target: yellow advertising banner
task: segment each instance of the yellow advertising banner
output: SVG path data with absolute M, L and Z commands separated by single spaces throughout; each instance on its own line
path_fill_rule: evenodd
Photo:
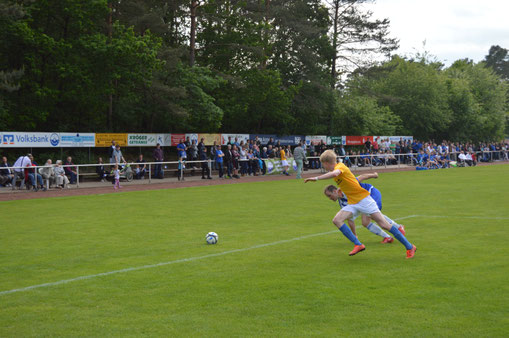
M 201 138 L 204 138 L 204 144 L 208 146 L 209 145 L 213 145 L 214 141 L 216 141 L 216 144 L 221 144 L 221 134 L 198 134 L 198 142 L 200 142 Z
M 128 134 L 126 133 L 96 133 L 95 143 L 96 147 L 107 147 L 111 146 L 113 140 L 117 142 L 115 143 L 121 146 L 127 146 L 128 144 L 127 140 L 128 138 Z

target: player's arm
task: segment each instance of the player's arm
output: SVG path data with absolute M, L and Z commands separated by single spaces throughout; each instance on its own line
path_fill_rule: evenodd
M 361 182 L 365 180 L 374 178 L 375 179 L 379 177 L 377 172 L 373 172 L 375 173 L 369 173 L 360 175 L 356 177 L 359 182 Z
M 309 181 L 315 181 L 328 179 L 337 177 L 338 176 L 341 174 L 341 170 L 337 169 L 334 169 L 336 170 L 324 174 L 316 177 L 306 178 L 304 182 L 305 183 Z

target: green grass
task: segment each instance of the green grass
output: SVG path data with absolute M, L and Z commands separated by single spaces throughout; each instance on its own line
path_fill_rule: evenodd
M 493 166 L 419 172 L 388 173 L 371 182 L 383 192 L 385 213 L 394 219 L 421 214 L 404 220 L 408 237 L 419 249 L 414 260 L 406 260 L 404 247 L 398 243 L 382 245 L 379 238 L 364 229 L 357 230 L 368 250 L 353 257 L 347 255 L 353 246 L 333 227 L 331 220 L 339 207 L 322 195 L 322 188 L 330 182 L 304 183 L 297 181 L 265 182 L 166 190 L 5 202 L 0 203 L 0 292 L 117 270 L 197 257 L 204 258 L 69 282 L 0 295 L 0 336 L 288 336 L 506 336 L 509 331 L 509 228 L 509 166 Z M 205 234 L 211 230 L 219 234 L 218 245 L 205 245 Z M 284 242 L 215 256 L 205 256 L 279 241 Z M 319 233 L 325 234 L 290 241 L 286 240 Z

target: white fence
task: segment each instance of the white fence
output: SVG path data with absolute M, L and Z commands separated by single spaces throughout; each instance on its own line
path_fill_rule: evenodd
M 414 153 L 407 153 L 405 154 L 386 154 L 390 156 L 388 157 L 384 154 L 354 155 L 338 156 L 339 160 L 354 168 L 363 167 L 373 169 L 374 167 L 393 168 L 400 168 L 403 166 L 413 166 L 417 165 L 416 159 L 418 154 Z M 146 170 L 145 175 L 148 175 L 148 182 L 151 183 L 155 178 L 153 176 L 155 165 L 160 165 L 163 172 L 180 172 L 181 179 L 185 171 L 194 170 L 200 170 L 201 163 L 206 163 L 211 173 L 215 169 L 214 161 L 210 159 L 205 161 L 184 161 L 186 168 L 180 171 L 178 169 L 179 161 L 153 162 L 144 162 L 142 163 L 132 162 L 120 164 L 131 168 L 138 165 L 146 164 Z M 101 164 L 87 164 L 61 165 L 62 168 L 71 167 L 76 169 L 76 187 L 80 188 L 80 177 L 82 181 L 86 176 L 95 176 L 99 179 L 98 174 L 94 171 L 86 170 L 86 168 L 95 168 L 99 166 L 110 167 L 116 164 L 108 163 Z M 476 161 L 490 162 L 498 160 L 508 161 L 508 156 L 507 151 L 483 151 L 474 153 L 477 155 Z M 307 157 L 308 160 L 305 169 L 321 169 L 318 155 L 313 157 Z M 450 153 L 450 161 L 457 161 L 459 153 Z M 18 169 L 27 169 L 27 167 L 0 167 L 0 169 L 10 169 L 12 171 Z M 45 165 L 28 167 L 31 169 L 38 169 L 48 167 Z M 189 166 L 200 165 L 199 167 L 193 168 Z M 226 167 L 222 172 L 227 173 Z M 250 161 L 248 160 L 239 160 L 242 161 Z

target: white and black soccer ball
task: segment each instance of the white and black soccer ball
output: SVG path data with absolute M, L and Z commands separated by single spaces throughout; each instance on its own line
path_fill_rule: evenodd
M 218 241 L 218 237 L 217 233 L 213 232 L 209 232 L 206 236 L 206 240 L 207 244 L 216 244 Z

